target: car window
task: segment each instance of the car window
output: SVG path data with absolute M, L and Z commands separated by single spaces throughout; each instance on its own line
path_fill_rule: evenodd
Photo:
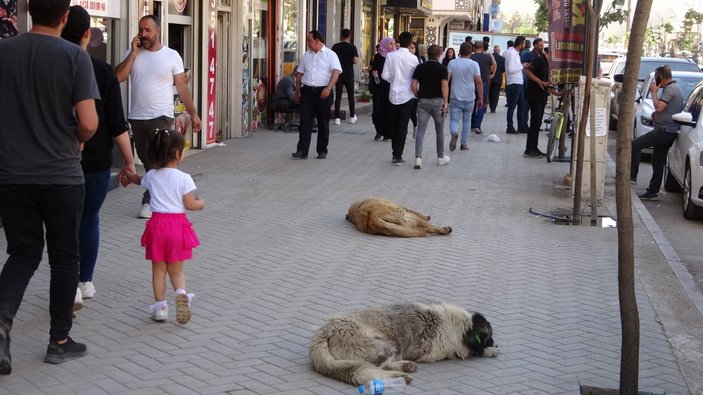
M 697 121 L 703 104 L 703 84 L 698 84 L 694 90 L 688 98 L 684 111 L 692 114 L 692 118 L 695 123 Z
M 691 93 L 698 83 L 703 80 L 703 73 L 701 76 L 681 78 L 674 78 L 677 82 L 681 88 L 685 99 L 688 98 Z

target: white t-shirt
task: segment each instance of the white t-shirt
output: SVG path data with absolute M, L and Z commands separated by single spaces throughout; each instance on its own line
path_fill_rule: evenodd
M 317 52 L 308 49 L 304 54 L 296 71 L 303 74 L 301 81 L 303 85 L 314 87 L 325 87 L 330 81 L 333 71 L 338 70 L 341 74 L 342 70 L 340 62 L 336 53 L 324 46 Z
M 173 92 L 174 76 L 184 72 L 183 62 L 178 52 L 163 45 L 158 51 L 140 50 L 135 59 L 130 73 L 131 91 L 128 119 L 143 120 L 149 120 L 163 116 L 174 117 L 174 96 Z M 123 60 L 130 54 L 131 48 L 125 52 Z
M 183 172 L 175 168 L 162 168 L 149 170 L 141 181 L 141 186 L 147 189 L 151 195 L 150 204 L 152 212 L 165 213 L 184 213 L 186 209 L 183 202 L 183 196 L 196 189 L 194 182 L 189 174 Z

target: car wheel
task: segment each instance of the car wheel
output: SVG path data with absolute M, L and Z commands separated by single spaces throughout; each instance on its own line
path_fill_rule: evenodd
M 691 173 L 690 168 L 687 164 L 685 171 L 683 190 L 683 214 L 684 218 L 691 220 L 692 219 L 703 219 L 703 207 L 696 206 L 691 199 L 692 190 L 691 192 Z
M 681 192 L 681 187 L 678 182 L 673 175 L 669 166 L 668 160 L 666 166 L 664 177 L 664 187 L 665 191 L 670 192 Z

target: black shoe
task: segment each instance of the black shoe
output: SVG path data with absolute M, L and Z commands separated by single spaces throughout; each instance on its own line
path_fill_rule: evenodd
M 528 133 L 529 128 L 519 128 L 518 131 L 519 134 L 524 134 Z
M 407 162 L 401 158 L 393 158 L 392 163 L 396 166 L 401 166 Z
M 377 141 L 381 140 L 382 136 L 378 134 L 376 134 L 376 136 L 374 138 L 375 141 Z
M 635 185 L 637 184 L 637 180 L 636 177 L 631 177 L 630 181 L 631 183 L 631 185 Z
M 54 364 L 58 364 L 72 360 L 87 355 L 87 346 L 84 344 L 75 342 L 68 336 L 66 343 L 60 344 L 55 341 L 51 341 L 47 348 L 47 352 L 45 357 L 44 362 Z
M 658 201 L 659 199 L 659 195 L 660 194 L 651 192 L 648 190 L 646 190 L 646 192 L 638 196 L 640 199 L 641 200 L 654 201 Z
M 518 131 L 516 130 L 512 127 L 508 127 L 506 131 L 507 134 L 518 134 Z
M 526 150 L 523 155 L 523 156 L 527 158 L 538 159 L 542 158 L 543 156 L 539 151 L 535 150 Z
M 536 148 L 536 149 L 533 150 L 541 156 L 546 157 L 547 155 L 547 154 L 543 152 Z
M 0 375 L 10 375 L 12 370 L 11 367 L 10 342 L 9 331 L 6 330 L 4 326 L 0 326 Z
M 469 150 L 469 146 L 467 144 L 464 144 L 460 145 L 460 150 L 464 151 L 468 151 Z
M 450 151 L 454 151 L 456 148 L 458 137 L 459 137 L 458 134 L 459 133 L 451 135 L 451 138 L 449 146 Z
M 301 159 L 305 159 L 307 158 L 307 154 L 303 154 L 305 153 L 298 151 L 294 153 L 292 153 L 292 157 L 295 158 Z
M 479 135 L 483 134 L 483 132 L 480 128 L 476 128 L 474 132 L 474 133 Z
M 317 159 L 325 159 L 327 155 L 326 153 L 320 153 L 317 155 Z
M 389 137 L 383 137 L 383 141 L 386 142 L 391 141 L 391 138 Z

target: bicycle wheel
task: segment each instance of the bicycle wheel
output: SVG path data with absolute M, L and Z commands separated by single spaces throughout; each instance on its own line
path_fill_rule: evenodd
M 547 139 L 547 147 L 546 156 L 547 162 L 551 162 L 553 157 L 554 150 L 556 145 L 558 145 L 559 136 L 559 132 L 562 127 L 563 121 L 563 114 L 559 112 L 554 112 Z

